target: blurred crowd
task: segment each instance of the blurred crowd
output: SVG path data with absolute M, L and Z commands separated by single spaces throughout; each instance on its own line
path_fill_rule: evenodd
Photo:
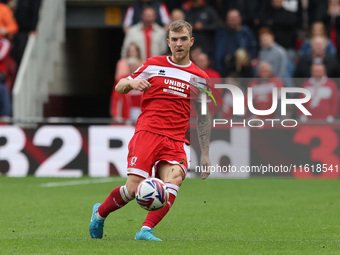
M 36 27 L 38 20 L 38 14 L 41 2 L 41 0 L 0 0 L 0 121 L 7 121 L 11 115 L 11 95 L 13 86 L 17 71 L 20 65 L 29 35 L 35 35 Z
M 305 106 L 313 116 L 304 116 L 293 107 L 287 114 L 291 118 L 327 120 L 331 122 L 338 118 L 339 100 L 339 83 L 337 79 L 340 72 L 340 0 L 186 0 L 136 0 L 134 4 L 128 7 L 124 17 L 122 27 L 125 35 L 121 51 L 121 58 L 116 64 L 115 81 L 130 74 L 149 57 L 170 53 L 166 42 L 167 28 L 171 21 L 181 19 L 192 23 L 195 42 L 191 52 L 191 60 L 208 74 L 213 83 L 225 83 L 234 84 L 246 92 L 247 88 L 252 88 L 254 108 L 261 110 L 268 109 L 272 106 L 272 89 L 286 87 L 303 87 L 311 92 L 312 98 Z M 21 62 L 28 37 L 35 34 L 41 0 L 0 0 L 0 120 L 7 120 L 11 114 L 11 94 L 16 74 Z M 128 120 L 135 122 L 140 112 L 142 94 L 136 91 L 123 96 L 112 91 L 111 100 L 111 114 L 116 121 L 120 122 Z M 221 107 L 209 106 L 213 117 L 224 118 L 232 118 L 232 95 L 227 90 L 217 90 L 223 102 Z M 279 117 L 279 112 L 269 116 L 256 116 L 260 118 Z M 291 97 L 299 97 L 293 93 Z
M 171 21 L 180 19 L 188 21 L 193 27 L 194 45 L 191 52 L 191 60 L 202 69 L 206 71 L 214 83 L 228 83 L 238 86 L 245 91 L 251 86 L 253 93 L 253 104 L 256 109 L 262 110 L 269 109 L 272 104 L 272 90 L 275 86 L 279 90 L 283 87 L 302 87 L 307 89 L 311 92 L 312 98 L 305 106 L 313 116 L 305 116 L 293 109 L 287 113 L 290 118 L 299 118 L 304 121 L 312 119 L 332 121 L 338 117 L 339 99 L 339 84 L 335 81 L 340 72 L 340 6 L 340 0 L 191 0 L 187 1 L 153 0 L 138 0 L 127 9 L 123 22 L 123 28 L 125 35 L 121 52 L 121 58 L 117 63 L 115 75 L 116 82 L 121 78 L 127 76 L 149 57 L 170 53 L 166 44 L 167 28 Z M 142 94 L 137 92 L 122 96 L 116 94 L 113 89 L 111 100 L 111 113 L 116 121 L 130 120 L 135 121 L 139 114 Z M 209 107 L 213 117 L 226 118 L 232 118 L 232 96 L 228 91 L 218 90 L 223 102 L 222 107 Z M 269 116 L 255 116 L 259 118 L 270 118 L 277 117 L 279 113 L 275 113 Z M 292 93 L 291 97 L 298 97 Z

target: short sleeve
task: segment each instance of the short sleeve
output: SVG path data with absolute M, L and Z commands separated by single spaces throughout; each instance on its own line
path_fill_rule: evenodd
M 147 68 L 149 65 L 148 61 L 145 62 L 131 74 L 128 77 L 128 79 L 147 79 L 151 76 L 150 75 L 147 71 Z

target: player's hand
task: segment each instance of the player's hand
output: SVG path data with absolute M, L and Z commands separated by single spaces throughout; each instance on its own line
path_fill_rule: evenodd
M 130 86 L 135 90 L 141 91 L 142 92 L 149 89 L 151 86 L 151 85 L 147 80 L 143 79 L 139 80 L 131 80 Z
M 201 164 L 206 171 L 204 173 L 202 170 L 201 175 L 201 177 L 203 180 L 207 178 L 210 174 L 210 169 L 211 163 L 209 157 L 210 156 L 203 156 L 201 159 Z

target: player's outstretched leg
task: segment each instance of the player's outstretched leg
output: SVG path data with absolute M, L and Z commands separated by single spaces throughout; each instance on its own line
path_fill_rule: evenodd
M 115 188 L 106 199 L 102 204 L 96 204 L 93 206 L 91 220 L 89 230 L 91 238 L 96 239 L 101 239 L 103 235 L 104 221 L 107 216 L 112 212 L 121 208 L 126 205 L 129 201 L 133 200 L 135 196 L 135 192 L 136 188 L 140 182 L 144 179 L 138 176 L 129 175 L 126 185 Z
M 177 165 L 175 166 L 167 164 L 165 165 L 160 165 L 164 167 L 159 167 L 159 172 L 160 178 L 164 180 L 167 187 L 169 191 L 169 199 L 167 203 L 164 207 L 159 210 L 155 211 L 150 211 L 147 216 L 140 231 L 138 231 L 135 237 L 135 241 L 136 240 L 163 241 L 152 234 L 153 228 L 161 221 L 168 212 L 173 204 L 176 198 L 180 186 L 182 182 L 183 175 L 182 169 Z
M 141 240 L 158 241 L 162 241 L 162 240 L 154 236 L 153 237 L 152 231 L 155 226 L 159 223 L 168 212 L 173 204 L 177 195 L 179 188 L 178 186 L 170 183 L 165 183 L 169 191 L 169 199 L 167 203 L 164 207 L 159 210 L 155 211 L 150 211 L 147 216 L 140 231 L 138 231 L 135 237 L 135 240 Z

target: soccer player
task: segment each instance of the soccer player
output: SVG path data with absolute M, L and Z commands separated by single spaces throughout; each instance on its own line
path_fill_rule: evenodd
M 201 114 L 200 102 L 201 88 L 206 89 L 208 75 L 189 60 L 189 54 L 190 48 L 194 42 L 191 25 L 185 21 L 179 20 L 171 23 L 168 30 L 168 37 L 167 42 L 172 54 L 171 56 L 158 56 L 150 58 L 132 74 L 126 78 L 122 78 L 116 85 L 116 92 L 125 94 L 133 90 L 144 91 L 142 106 L 142 112 L 137 121 L 135 133 L 129 144 L 128 163 L 127 171 L 128 177 L 125 185 L 114 189 L 102 204 L 97 203 L 93 207 L 89 230 L 92 238 L 102 238 L 105 218 L 112 212 L 122 207 L 135 198 L 136 188 L 141 181 L 152 176 L 152 169 L 155 168 L 155 176 L 164 181 L 170 193 L 168 203 L 159 210 L 149 212 L 139 232 L 135 235 L 135 240 L 163 241 L 153 235 L 151 231 L 162 219 L 168 212 L 174 202 L 182 182 L 186 178 L 187 166 L 186 154 L 184 150 L 185 134 L 190 116 L 190 102 L 194 101 L 198 116 L 197 127 L 201 151 L 201 164 L 205 167 L 210 166 L 209 151 L 209 144 L 211 128 L 210 120 L 208 115 Z M 202 172 L 200 176 L 204 179 L 209 176 L 209 172 Z

